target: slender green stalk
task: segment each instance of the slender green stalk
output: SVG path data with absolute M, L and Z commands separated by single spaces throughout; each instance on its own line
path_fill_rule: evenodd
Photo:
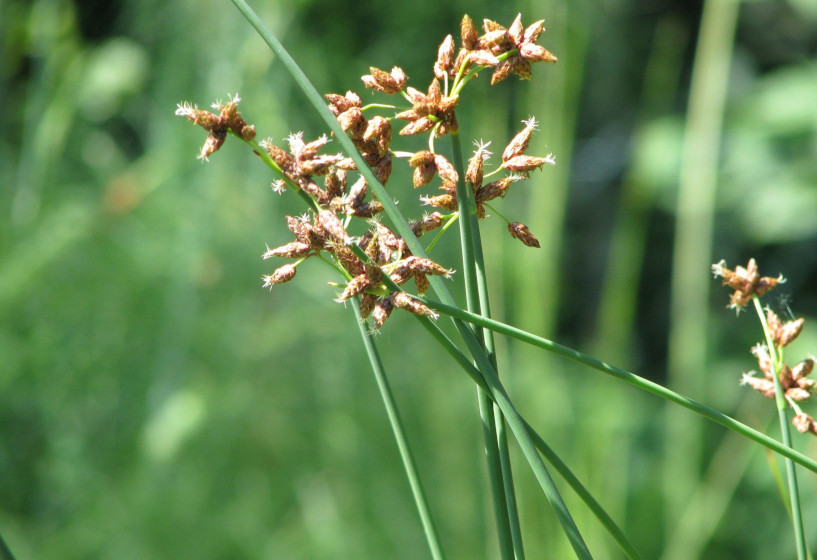
M 784 445 L 770 437 L 714 409 L 651 381 L 573 349 L 506 324 L 471 313 L 454 306 L 450 306 L 424 297 L 417 297 L 424 303 L 434 310 L 454 318 L 484 327 L 572 360 L 611 376 L 650 393 L 680 405 L 708 419 L 740 434 L 782 455 L 791 459 L 817 474 L 817 461 Z
M 629 558 L 637 560 L 640 556 L 621 529 L 566 465 L 529 424 L 525 422 L 526 428 L 538 451 L 544 456 L 584 502 Z M 423 317 L 418 317 L 421 323 L 472 379 L 482 389 L 493 398 L 493 394 L 482 376 L 469 360 L 444 333 L 435 322 Z
M 454 164 L 458 174 L 457 190 L 458 210 L 460 217 L 460 227 L 463 263 L 465 277 L 468 308 L 472 312 L 476 311 L 483 316 L 490 317 L 490 306 L 487 288 L 487 279 L 479 227 L 471 190 L 464 182 L 465 171 L 459 134 L 451 134 L 452 149 Z M 507 528 L 510 533 L 512 549 L 517 560 L 524 560 L 524 551 L 504 421 L 498 409 L 494 409 L 480 389 L 480 409 L 483 416 L 483 421 L 490 420 L 492 424 L 490 432 L 497 449 L 499 462 L 497 466 L 500 481 L 503 487 L 502 494 L 504 501 L 502 509 L 508 524 Z M 493 333 L 486 329 L 478 329 L 477 334 L 481 337 L 491 365 L 498 371 Z
M 513 560 L 515 553 L 515 543 L 512 535 L 510 513 L 507 506 L 509 500 L 505 492 L 507 486 L 504 481 L 506 474 L 503 470 L 497 434 L 497 421 L 491 401 L 482 389 L 477 388 L 479 409 L 482 424 L 492 501 L 497 527 L 497 535 L 502 560 Z M 467 309 L 472 312 L 482 313 L 478 291 L 474 253 L 475 249 L 474 234 L 470 218 L 472 205 L 470 193 L 465 187 L 459 146 L 455 145 L 453 150 L 455 161 L 459 161 L 457 189 L 461 254 Z M 475 328 L 475 336 L 481 340 L 490 361 L 495 368 L 495 358 L 485 342 L 482 328 Z
M 775 400 L 780 424 L 781 436 L 785 446 L 792 448 L 792 444 L 787 411 L 787 404 L 779 377 L 783 364 L 782 355 L 774 345 L 769 327 L 758 296 L 753 294 L 752 299 L 763 329 L 771 360 L 774 367 L 774 374 Z M 788 491 L 798 560 L 806 560 L 806 548 L 796 471 L 794 463 L 789 457 L 785 461 L 788 485 Z
M 404 431 L 395 400 L 392 393 L 378 352 L 371 335 L 362 316 L 358 305 L 351 305 L 354 313 L 361 335 L 387 414 L 400 454 L 417 508 L 433 560 L 444 560 L 444 556 L 410 448 Z

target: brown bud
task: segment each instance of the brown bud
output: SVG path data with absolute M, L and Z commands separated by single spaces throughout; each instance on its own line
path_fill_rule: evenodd
M 272 285 L 285 283 L 290 281 L 295 277 L 297 270 L 295 263 L 289 263 L 278 268 L 270 275 L 266 275 L 262 277 L 264 281 L 263 287 L 271 287 Z
M 300 258 L 306 256 L 309 252 L 311 248 L 308 244 L 298 241 L 294 241 L 287 244 L 272 249 L 268 247 L 262 258 L 265 260 L 273 257 L 296 258 Z
M 376 116 L 369 120 L 362 135 L 362 139 L 366 141 L 374 141 L 377 148 L 378 155 L 381 156 L 387 155 L 392 136 L 392 128 L 390 122 L 385 118 L 381 116 Z
M 219 149 L 224 144 L 227 135 L 226 131 L 214 130 L 213 129 L 207 137 L 198 157 L 201 159 L 208 160 L 209 156 Z
M 465 49 L 471 50 L 475 49 L 478 41 L 479 34 L 472 20 L 467 14 L 463 16 L 460 27 L 460 33 L 462 45 Z
M 396 292 L 394 294 L 393 301 L 395 306 L 417 315 L 429 317 L 436 319 L 440 316 L 424 304 L 404 292 Z
M 351 279 L 337 301 L 345 301 L 362 293 L 372 285 L 372 280 L 365 274 L 360 274 Z
M 363 263 L 347 245 L 336 245 L 330 245 L 328 248 L 337 258 L 343 269 L 347 271 L 350 275 L 354 276 L 365 273 L 366 269 Z
M 815 362 L 813 358 L 807 358 L 796 365 L 792 370 L 792 377 L 795 381 L 799 381 L 809 375 L 812 371 L 814 367 Z
M 435 154 L 426 150 L 422 150 L 415 153 L 410 157 L 409 161 L 409 165 L 413 167 L 424 165 L 431 165 L 434 161 Z
M 371 74 L 362 76 L 362 80 L 366 86 L 377 91 L 389 94 L 394 94 L 399 93 L 403 88 L 392 75 L 375 67 L 370 67 Z
M 508 144 L 502 154 L 502 161 L 506 162 L 514 157 L 522 155 L 528 147 L 532 132 L 536 129 L 537 123 L 535 118 L 531 117 L 528 121 L 524 121 L 525 127 L 519 132 L 515 136 Z
M 521 14 L 517 14 L 516 18 L 514 20 L 511 25 L 508 29 L 508 33 L 511 39 L 514 43 L 518 44 L 522 43 L 524 36 L 524 27 L 521 20 Z
M 793 321 L 789 321 L 781 325 L 777 332 L 774 333 L 774 342 L 780 347 L 784 347 L 788 345 L 799 336 L 804 324 L 804 318 L 800 318 Z
M 459 179 L 458 175 L 453 165 L 443 156 L 439 154 L 435 154 L 434 159 L 434 163 L 441 178 L 445 179 L 454 183 L 456 183 Z
M 373 311 L 373 325 L 375 330 L 380 329 L 391 314 L 394 308 L 394 303 L 392 297 L 391 296 L 384 298 L 379 298 Z
M 513 222 L 508 225 L 508 229 L 513 238 L 518 239 L 527 246 L 538 248 L 540 247 L 538 240 L 530 232 L 527 226 L 519 222 Z
M 449 194 L 444 194 L 431 197 L 421 197 L 420 199 L 423 204 L 442 209 L 455 211 L 458 207 L 456 196 Z
M 523 43 L 535 43 L 538 39 L 541 34 L 544 30 L 544 20 L 540 20 L 530 25 L 525 29 L 523 37 Z
M 785 390 L 785 396 L 789 399 L 794 401 L 801 402 L 808 400 L 811 396 L 811 393 L 807 390 L 797 387 L 793 387 Z
M 341 169 L 336 169 L 325 176 L 324 184 L 327 194 L 331 197 L 341 197 L 345 191 L 346 187 L 346 172 Z
M 356 107 L 353 107 L 337 116 L 342 129 L 353 138 L 360 137 L 365 129 L 365 118 L 360 109 Z
M 771 379 L 765 378 L 758 378 L 753 376 L 752 372 L 742 374 L 741 385 L 748 385 L 760 393 L 767 398 L 775 398 L 775 393 L 774 383 Z
M 426 275 L 421 273 L 419 273 L 414 275 L 414 280 L 419 294 L 421 295 L 425 294 L 429 287 L 430 283 Z
M 469 161 L 465 177 L 466 182 L 471 186 L 474 191 L 482 185 L 485 154 L 484 150 L 480 149 L 477 150 Z
M 413 173 L 413 187 L 418 188 L 430 183 L 436 173 L 436 169 L 434 165 L 421 165 L 416 167 Z
M 794 425 L 798 432 L 803 433 L 809 432 L 817 435 L 817 424 L 812 417 L 804 413 L 801 413 L 794 416 L 792 423 Z
M 425 233 L 432 231 L 440 227 L 444 221 L 441 213 L 437 212 L 432 213 L 424 216 L 421 221 L 411 222 L 411 228 L 415 235 L 415 236 L 419 237 Z
M 505 197 L 510 187 L 518 178 L 511 176 L 490 183 L 483 186 L 478 189 L 475 194 L 475 199 L 477 203 L 484 203 L 499 197 Z
M 265 149 L 271 158 L 285 173 L 290 174 L 295 170 L 295 159 L 285 150 L 275 145 L 271 141 L 267 140 L 262 142 L 261 141 L 261 146 Z
M 533 170 L 541 168 L 543 165 L 548 164 L 554 165 L 555 161 L 551 155 L 547 157 L 543 157 L 520 155 L 503 162 L 502 167 L 511 171 L 520 172 L 529 172 Z
M 368 201 L 354 208 L 352 214 L 357 217 L 362 218 L 371 218 L 383 212 L 384 208 L 382 203 L 378 201 Z
M 490 50 L 484 49 L 473 50 L 468 53 L 468 59 L 470 63 L 480 66 L 494 67 L 501 63 L 499 60 Z
M 354 106 L 361 107 L 359 97 L 356 104 L 345 96 L 338 94 L 330 93 L 323 96 L 329 101 L 329 109 L 336 117 L 350 108 Z
M 540 45 L 529 43 L 523 43 L 519 49 L 519 54 L 524 59 L 533 62 L 557 62 L 557 57 Z
M 377 302 L 377 298 L 374 294 L 366 293 L 362 293 L 360 296 L 359 308 L 361 312 L 361 316 L 365 319 L 370 315 L 375 306 Z
M 340 219 L 332 212 L 327 210 L 322 210 L 318 213 L 317 220 L 320 225 L 327 233 L 330 241 L 343 245 L 348 244 L 349 238 Z
M 403 136 L 420 134 L 428 131 L 432 129 L 436 123 L 435 121 L 427 117 L 422 117 L 409 123 L 399 131 L 399 135 L 403 135 Z
M 772 379 L 775 373 L 774 365 L 769 354 L 768 349 L 765 345 L 757 344 L 751 350 L 752 354 L 757 358 L 759 366 L 761 370 L 767 378 Z
M 504 80 L 512 74 L 514 70 L 514 58 L 508 58 L 499 62 L 494 71 L 491 78 L 490 84 L 494 85 Z
M 443 41 L 439 47 L 437 59 L 434 65 L 434 73 L 437 78 L 442 79 L 453 70 L 453 66 L 455 47 L 453 37 L 449 34 Z

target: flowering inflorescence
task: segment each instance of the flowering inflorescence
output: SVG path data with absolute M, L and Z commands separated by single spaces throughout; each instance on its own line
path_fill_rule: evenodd
M 301 133 L 289 134 L 286 150 L 269 139 L 255 144 L 255 128 L 247 124 L 237 111 L 238 94 L 225 105 L 216 103 L 217 115 L 183 102 L 176 111 L 209 132 L 200 157 L 206 159 L 217 150 L 231 132 L 251 145 L 280 176 L 272 185 L 277 193 L 291 188 L 308 194 L 313 213 L 298 217 L 287 217 L 287 226 L 296 239 L 279 247 L 266 249 L 264 259 L 275 257 L 298 259 L 263 277 L 265 288 L 294 279 L 298 266 L 308 258 L 325 255 L 348 280 L 337 301 L 358 297 L 363 317 L 372 315 L 375 328 L 379 328 L 396 306 L 429 318 L 437 316 L 426 306 L 400 288 L 412 278 L 420 295 L 429 286 L 428 275 L 450 276 L 453 271 L 429 259 L 412 255 L 403 239 L 377 219 L 384 205 L 369 193 L 369 185 L 356 166 L 354 160 L 342 154 L 322 153 L 331 139 L 325 135 L 307 142 Z M 425 187 L 439 177 L 442 194 L 420 196 L 425 205 L 438 209 L 409 225 L 417 237 L 445 226 L 458 216 L 457 184 L 461 175 L 446 157 L 434 150 L 434 138 L 459 132 L 456 111 L 462 88 L 483 69 L 493 69 L 491 84 L 496 84 L 512 74 L 528 80 L 532 62 L 556 62 L 554 55 L 535 43 L 544 30 L 543 19 L 524 28 L 519 15 L 508 28 L 484 19 L 482 36 L 466 14 L 460 26 L 461 46 L 457 52 L 452 35 L 447 36 L 439 47 L 432 83 L 423 92 L 408 85 L 409 78 L 399 66 L 388 72 L 373 67 L 361 79 L 367 88 L 384 94 L 401 96 L 411 105 L 388 116 L 366 114 L 380 105 L 364 106 L 359 95 L 353 91 L 325 94 L 329 109 L 381 184 L 386 185 L 391 175 L 394 158 L 406 159 L 413 170 L 413 188 Z M 489 173 L 484 170 L 490 142 L 479 142 L 465 172 L 464 182 L 473 196 L 477 217 L 484 220 L 487 202 L 506 196 L 511 186 L 542 166 L 555 163 L 552 153 L 543 157 L 525 154 L 532 134 L 536 129 L 536 119 L 531 117 L 503 150 L 500 165 Z M 429 134 L 428 148 L 411 153 L 391 149 L 393 121 L 402 121 L 398 136 Z M 512 221 L 507 228 L 513 237 L 535 248 L 540 244 L 524 224 Z M 346 231 L 352 218 L 368 219 L 366 233 L 356 238 Z M 486 178 L 504 171 L 507 175 L 486 182 Z
M 812 356 L 807 358 L 790 368 L 783 360 L 783 349 L 798 337 L 805 322 L 803 318 L 783 322 L 771 309 L 766 308 L 762 320 L 769 344 L 758 344 L 752 348 L 752 353 L 757 360 L 764 377 L 756 377 L 754 371 L 742 374 L 741 384 L 748 385 L 766 397 L 776 399 L 775 377 L 778 380 L 782 396 L 795 412 L 793 424 L 799 432 L 817 434 L 817 423 L 814 418 L 802 411 L 798 404 L 807 400 L 817 393 L 817 381 L 807 378 L 814 368 L 815 360 Z M 723 284 L 734 290 L 731 296 L 729 307 L 739 310 L 755 298 L 758 298 L 785 280 L 782 276 L 776 278 L 759 276 L 756 260 L 751 259 L 746 268 L 738 266 L 733 270 L 727 269 L 724 260 L 712 266 L 715 276 L 723 278 Z

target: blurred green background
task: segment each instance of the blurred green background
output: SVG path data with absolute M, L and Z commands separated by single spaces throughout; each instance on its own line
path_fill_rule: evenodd
M 282 216 L 302 213 L 297 197 L 273 195 L 268 171 L 241 144 L 229 142 L 205 164 L 195 159 L 204 134 L 172 113 L 184 99 L 203 107 L 240 91 L 244 117 L 277 143 L 294 130 L 316 138 L 323 128 L 283 69 L 228 1 L 0 0 L 0 437 L 0 532 L 19 559 L 246 559 L 429 558 L 425 542 L 352 314 L 334 301 L 327 268 L 309 261 L 293 283 L 262 291 L 260 277 L 279 265 L 259 259 L 265 248 L 290 241 Z M 724 309 L 729 294 L 711 279 L 708 265 L 725 257 L 730 267 L 756 256 L 762 272 L 790 279 L 769 304 L 807 318 L 805 332 L 787 354 L 793 364 L 817 347 L 817 155 L 817 3 L 813 0 L 729 2 L 614 1 L 361 1 L 263 0 L 252 4 L 322 92 L 355 91 L 375 101 L 358 80 L 370 67 L 403 66 L 415 87 L 426 89 L 439 41 L 458 30 L 462 13 L 507 24 L 521 11 L 526 24 L 545 17 L 547 30 L 539 42 L 560 57 L 556 66 L 534 66 L 534 80 L 468 87 L 458 110 L 463 143 L 491 139 L 496 153 L 531 114 L 542 122 L 530 153 L 555 153 L 557 164 L 517 186 L 498 209 L 528 224 L 543 244 L 537 252 L 511 240 L 499 219 L 483 224 L 495 317 L 624 366 L 777 435 L 771 402 L 738 386 L 739 374 L 756 367 L 748 350 L 761 336 L 756 319 Z M 500 370 L 521 411 L 596 495 L 647 558 L 793 558 L 790 525 L 763 450 L 695 417 L 589 370 L 500 339 Z M 396 313 L 377 337 L 449 558 L 497 558 L 474 388 L 408 316 Z M 573 557 L 521 457 L 514 458 L 528 557 Z M 597 559 L 622 556 L 567 488 L 565 496 Z M 801 476 L 808 538 L 817 547 L 816 476 Z M 440 261 L 458 269 L 455 238 L 434 249 Z M 815 457 L 816 438 L 794 435 L 798 448 Z M 703 12 L 713 41 L 698 50 Z M 400 208 L 410 215 L 416 194 L 405 190 Z M 406 173 L 396 171 L 389 187 L 397 189 Z M 397 149 L 419 149 L 409 139 Z

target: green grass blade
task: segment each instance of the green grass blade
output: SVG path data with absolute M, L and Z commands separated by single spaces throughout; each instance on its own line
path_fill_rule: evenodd
M 525 426 L 537 449 L 544 456 L 584 502 L 629 558 L 633 560 L 640 560 L 640 556 L 621 529 L 572 472 L 569 468 L 547 444 L 544 440 L 526 421 Z M 421 323 L 471 378 L 480 387 L 493 397 L 487 384 L 479 372 L 468 359 L 433 321 L 423 318 L 419 318 Z
M 359 328 L 364 346 L 386 410 L 417 508 L 433 560 L 444 560 L 444 556 L 417 470 L 402 424 L 396 404 L 387 379 L 383 365 L 371 334 L 368 330 L 356 301 L 351 305 Z
M 817 474 L 817 461 L 784 445 L 770 437 L 718 411 L 651 381 L 568 347 L 500 322 L 469 313 L 456 307 L 422 297 L 418 298 L 434 310 L 457 319 L 478 325 L 527 343 L 595 369 L 655 395 L 680 405 L 752 440 L 782 455 L 791 459 Z
M 490 317 L 490 305 L 488 295 L 486 271 L 476 210 L 471 190 L 465 183 L 465 167 L 463 163 L 462 150 L 458 134 L 452 132 L 451 139 L 454 163 L 459 179 L 456 183 L 457 195 L 463 265 L 468 309 L 473 312 L 478 310 L 480 315 Z M 480 409 L 484 422 L 487 417 L 492 423 L 491 430 L 487 433 L 495 442 L 498 464 L 491 468 L 497 469 L 498 478 L 502 485 L 502 503 L 499 511 L 504 515 L 503 528 L 509 534 L 502 537 L 510 539 L 510 546 L 517 560 L 524 560 L 525 556 L 518 513 L 506 432 L 503 417 L 488 402 L 488 397 L 480 392 Z M 491 365 L 498 372 L 494 339 L 492 331 L 485 329 L 479 329 L 478 334 L 481 339 Z M 493 494 L 501 494 L 497 490 Z

